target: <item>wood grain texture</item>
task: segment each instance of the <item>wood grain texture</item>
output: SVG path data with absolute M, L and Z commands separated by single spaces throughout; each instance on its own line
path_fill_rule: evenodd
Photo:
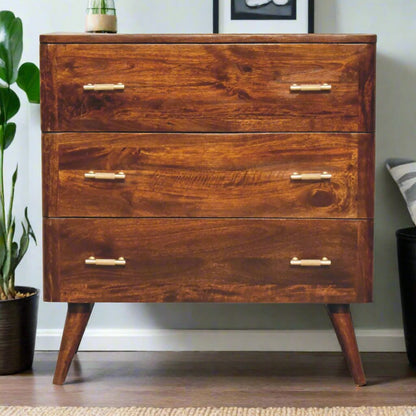
M 366 206 L 362 211 L 369 213 L 369 217 L 374 217 L 375 184 L 375 135 L 373 134 L 366 139 L 359 148 L 357 164 L 358 178 L 358 184 L 356 196 L 357 201 L 361 201 Z
M 132 131 L 201 132 L 312 131 L 369 132 L 374 130 L 373 97 L 374 71 L 373 44 L 238 44 L 41 44 L 42 57 L 48 57 L 41 65 L 43 73 L 42 130 L 47 131 Z M 332 92 L 291 92 L 289 88 L 293 84 L 332 84 Z M 91 83 L 120 83 L 125 83 L 125 91 L 84 91 L 82 86 Z M 54 92 L 50 97 L 48 92 L 52 85 Z
M 378 36 L 370 34 L 332 34 L 328 35 L 324 34 L 281 34 L 277 35 L 273 34 L 211 34 L 117 34 L 115 35 L 109 34 L 67 33 L 52 33 L 40 35 L 40 43 L 85 43 L 90 44 L 99 43 L 103 44 L 108 43 L 115 44 L 142 43 L 146 44 L 151 43 L 248 43 L 336 43 L 375 43 Z
M 41 36 L 41 103 L 43 138 L 44 268 L 44 300 L 69 302 L 69 312 L 54 382 L 62 384 L 86 326 L 93 302 L 294 302 L 326 304 L 356 384 L 365 384 L 348 303 L 371 301 L 373 264 L 375 53 L 375 35 L 124 35 L 58 34 Z M 333 176 L 330 181 L 298 183 L 287 179 L 295 172 L 304 173 L 330 172 Z M 304 268 L 290 266 L 291 258 L 320 259 L 325 256 L 333 262 L 330 267 Z M 91 170 L 99 172 L 125 172 L 126 179 L 114 182 L 85 179 L 83 174 Z M 290 92 L 291 84 L 332 84 L 331 92 Z M 124 267 L 100 267 L 84 264 L 90 256 L 103 259 L 126 258 Z M 125 83 L 124 91 L 83 91 L 85 83 Z
M 69 303 L 61 344 L 56 367 L 53 380 L 53 384 L 62 385 L 65 381 L 67 374 L 73 358 L 78 349 L 80 343 L 92 311 L 94 305 L 92 303 L 84 304 Z
M 337 304 L 339 305 L 327 305 L 327 310 L 336 333 L 338 340 L 340 344 L 350 372 L 355 382 L 358 386 L 362 386 L 366 385 L 366 380 L 356 339 L 349 305 Z
M 89 133 L 77 134 L 43 134 L 44 184 L 44 216 L 55 217 L 170 217 L 261 217 L 370 218 L 374 215 L 372 209 L 373 183 L 372 136 L 367 134 L 149 134 Z M 83 175 L 91 170 L 98 172 L 125 172 L 126 179 L 117 181 L 86 179 Z M 329 180 L 300 182 L 289 179 L 293 173 L 321 173 L 326 171 L 334 176 Z M 357 193 L 363 197 L 356 199 Z
M 364 274 L 362 264 L 372 260 L 361 256 L 362 245 L 370 243 L 358 237 L 365 235 L 361 230 L 372 226 L 368 221 L 334 220 L 285 220 L 161 219 L 47 219 L 46 223 L 45 248 L 51 258 L 45 265 L 44 301 L 85 302 L 298 302 L 314 303 L 367 302 L 366 280 L 372 277 Z M 303 259 L 320 259 L 325 256 L 332 260 L 331 267 L 290 267 L 290 261 L 294 256 Z M 101 267 L 84 265 L 84 260 L 90 257 L 110 259 L 124 257 L 127 263 L 125 267 Z
M 361 119 L 360 122 L 366 125 L 369 131 L 375 131 L 375 105 L 376 83 L 375 69 L 376 67 L 376 47 L 375 43 L 370 45 L 366 45 L 366 54 L 362 54 L 360 57 L 359 67 L 361 68 L 359 78 L 359 90 L 361 93 L 359 96 L 360 103 L 359 105 L 361 110 L 360 115 Z
M 55 125 L 56 123 L 55 117 L 58 111 L 57 98 L 57 89 L 55 83 L 55 78 L 53 74 L 55 66 L 54 56 L 50 55 L 48 47 L 40 47 L 40 94 L 41 116 L 41 125 L 42 131 L 48 126 Z
M 359 250 L 359 255 L 361 259 L 368 259 L 360 262 L 361 275 L 365 276 L 362 287 L 361 286 L 362 292 L 361 296 L 367 299 L 368 303 L 373 301 L 373 287 L 374 265 L 374 220 L 368 220 L 368 228 L 361 227 L 359 231 L 358 238 L 357 250 Z

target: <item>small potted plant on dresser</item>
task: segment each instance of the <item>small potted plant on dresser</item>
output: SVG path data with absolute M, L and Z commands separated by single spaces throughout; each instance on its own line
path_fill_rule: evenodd
M 36 241 L 28 216 L 26 207 L 21 223 L 22 229 L 20 239 L 16 237 L 16 222 L 13 211 L 14 194 L 18 171 L 17 166 L 11 177 L 11 188 L 5 193 L 5 150 L 12 144 L 16 131 L 16 124 L 10 121 L 17 113 L 20 108 L 20 101 L 17 94 L 13 91 L 12 86 L 16 83 L 27 95 L 29 102 L 39 103 L 39 70 L 35 64 L 31 63 L 20 64 L 23 48 L 22 21 L 9 11 L 0 11 L 0 164 L 0 374 L 9 374 L 19 372 L 31 367 L 33 359 L 36 330 L 39 290 L 31 287 L 15 286 L 15 272 L 17 267 L 28 249 L 30 238 Z
M 86 20 L 86 32 L 97 33 L 117 33 L 117 22 L 116 11 L 114 3 L 114 0 L 89 0 L 88 2 Z

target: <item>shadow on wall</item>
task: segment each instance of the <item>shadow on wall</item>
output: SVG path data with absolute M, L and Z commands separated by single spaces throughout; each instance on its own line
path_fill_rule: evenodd
M 374 304 L 369 317 L 365 315 L 362 310 L 363 306 L 357 305 L 355 309 L 360 315 L 360 323 L 366 326 L 393 327 L 401 327 L 401 312 L 397 263 L 395 230 L 413 225 L 403 198 L 385 166 L 385 160 L 390 157 L 403 157 L 416 158 L 416 119 L 414 114 L 416 91 L 416 84 L 414 80 L 414 66 L 410 63 L 401 61 L 384 53 L 377 53 L 376 119 L 376 189 L 375 212 L 375 257 Z M 383 50 L 383 37 L 379 36 L 379 50 Z
M 308 305 L 300 304 L 296 305 L 282 304 L 233 304 L 211 303 L 167 303 L 165 304 L 132 304 L 126 305 L 122 308 L 117 308 L 111 318 L 114 323 L 111 327 L 127 328 L 150 329 L 243 329 L 330 329 L 331 325 L 325 309 L 323 305 Z M 100 315 L 101 308 L 105 308 L 108 315 L 108 305 L 96 304 L 95 309 L 91 317 L 91 322 Z M 107 319 L 107 324 L 111 325 Z

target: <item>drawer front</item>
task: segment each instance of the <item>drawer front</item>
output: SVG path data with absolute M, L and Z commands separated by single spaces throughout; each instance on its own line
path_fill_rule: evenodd
M 43 134 L 44 180 L 44 215 L 51 217 L 265 217 L 368 218 L 373 217 L 373 136 L 369 134 L 112 134 Z
M 244 44 L 41 44 L 42 90 L 42 130 L 47 131 L 130 131 L 202 132 L 313 131 L 333 131 L 366 132 L 374 130 L 374 66 L 375 44 Z M 312 84 L 316 87 L 328 83 L 332 90 L 314 91 L 290 91 L 294 84 L 299 86 Z M 119 84 L 124 84 L 124 89 L 97 91 L 84 89 L 84 85 Z
M 335 303 L 366 302 L 371 300 L 372 250 L 372 222 L 364 220 L 287 220 L 195 219 L 45 219 L 44 224 L 44 297 L 45 301 L 88 302 L 110 301 L 117 302 L 299 302 Z M 311 266 L 290 265 L 295 257 L 301 260 L 329 258 L 331 265 Z M 108 259 L 106 266 L 99 264 Z

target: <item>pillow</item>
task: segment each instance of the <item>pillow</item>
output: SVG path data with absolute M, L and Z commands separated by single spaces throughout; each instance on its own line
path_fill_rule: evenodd
M 409 212 L 414 223 L 416 224 L 416 161 L 409 159 L 396 158 L 386 159 L 386 167 L 397 184 L 406 202 Z

